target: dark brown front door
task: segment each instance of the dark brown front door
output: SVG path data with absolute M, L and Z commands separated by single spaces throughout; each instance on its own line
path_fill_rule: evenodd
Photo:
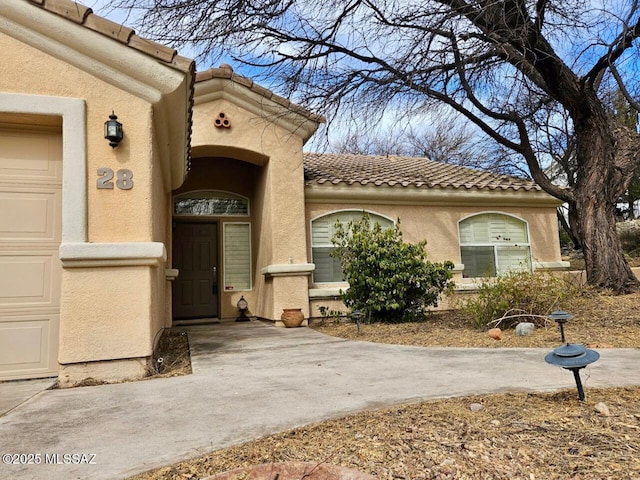
M 204 318 L 218 317 L 218 272 L 217 249 L 217 223 L 196 223 L 180 222 L 174 224 L 173 233 L 173 267 L 179 270 L 179 275 L 173 283 L 173 319 Z

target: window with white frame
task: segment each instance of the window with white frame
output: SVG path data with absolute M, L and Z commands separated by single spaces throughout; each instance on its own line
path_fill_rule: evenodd
M 513 216 L 497 213 L 482 213 L 459 221 L 459 235 L 461 255 L 461 261 L 464 265 L 463 278 L 474 278 L 486 276 L 494 276 L 513 271 L 531 271 L 531 260 L 528 227 L 526 222 Z
M 251 256 L 250 223 L 235 223 L 229 222 L 223 224 L 224 234 L 224 242 L 223 246 L 224 254 L 224 287 L 225 291 L 251 290 Z
M 331 256 L 330 253 L 336 248 L 331 241 L 335 232 L 335 224 L 339 222 L 346 225 L 349 221 L 358 221 L 362 219 L 363 215 L 363 211 L 340 211 L 316 218 L 311 223 L 311 234 L 312 260 L 315 265 L 313 276 L 314 283 L 324 283 L 343 282 L 345 278 L 340 265 L 339 259 Z M 393 221 L 379 215 L 373 213 L 367 212 L 372 226 L 378 223 L 384 228 L 390 228 L 394 225 Z

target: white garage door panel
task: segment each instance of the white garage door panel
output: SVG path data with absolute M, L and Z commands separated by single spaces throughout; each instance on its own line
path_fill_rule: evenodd
M 57 315 L 36 315 L 38 316 L 9 317 L 0 323 L 0 380 L 23 378 L 32 378 L 55 375 L 57 371 L 57 344 L 59 319 Z
M 2 148 L 0 152 L 0 179 L 32 181 L 49 181 L 61 179 L 61 164 L 57 146 L 59 136 L 53 135 L 38 135 L 15 132 L 0 132 L 0 144 Z
M 61 134 L 30 127 L 0 130 L 0 380 L 54 376 L 58 373 L 59 316 L 62 269 L 58 254 L 62 225 L 61 199 L 62 195 Z
M 58 305 L 58 297 L 53 304 L 55 292 L 52 287 L 56 282 L 51 275 L 59 275 L 59 270 L 53 267 L 54 260 L 51 255 L 47 256 L 39 256 L 23 255 L 19 256 L 7 255 L 0 255 L 0 305 L 9 306 L 25 306 L 25 304 Z
M 0 240 L 12 240 L 19 239 L 23 240 L 58 241 L 59 232 L 54 229 L 56 217 L 55 213 L 60 202 L 59 192 L 43 193 L 9 192 L 0 188 L 0 211 L 4 213 L 0 217 Z

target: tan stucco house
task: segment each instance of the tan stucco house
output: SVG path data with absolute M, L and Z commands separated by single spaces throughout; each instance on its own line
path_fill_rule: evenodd
M 338 291 L 345 286 L 329 252 L 331 232 L 336 220 L 349 220 L 367 211 L 379 222 L 391 224 L 400 216 L 406 241 L 428 240 L 428 253 L 433 261 L 452 260 L 456 265 L 456 278 L 462 289 L 483 271 L 501 272 L 514 268 L 554 269 L 565 266 L 560 260 L 555 209 L 559 202 L 530 182 L 417 159 L 303 153 L 303 147 L 323 118 L 295 105 L 224 66 L 195 74 L 194 62 L 168 48 L 137 36 L 132 30 L 99 17 L 71 0 L 3 0 L 0 4 L 0 47 L 3 53 L 0 78 L 0 380 L 58 376 L 62 385 L 72 385 L 88 377 L 109 381 L 144 377 L 160 332 L 176 320 L 237 318 L 240 297 L 247 299 L 250 315 L 277 323 L 284 308 L 301 308 L 307 318 L 318 314 L 319 305 L 338 305 Z M 123 139 L 113 147 L 105 137 L 104 126 L 112 114 L 123 125 Z

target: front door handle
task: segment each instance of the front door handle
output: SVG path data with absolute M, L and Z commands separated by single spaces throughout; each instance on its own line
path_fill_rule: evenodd
M 213 274 L 212 289 L 212 293 L 213 295 L 217 295 L 218 291 L 218 285 L 217 270 L 217 266 L 213 266 L 212 268 Z

